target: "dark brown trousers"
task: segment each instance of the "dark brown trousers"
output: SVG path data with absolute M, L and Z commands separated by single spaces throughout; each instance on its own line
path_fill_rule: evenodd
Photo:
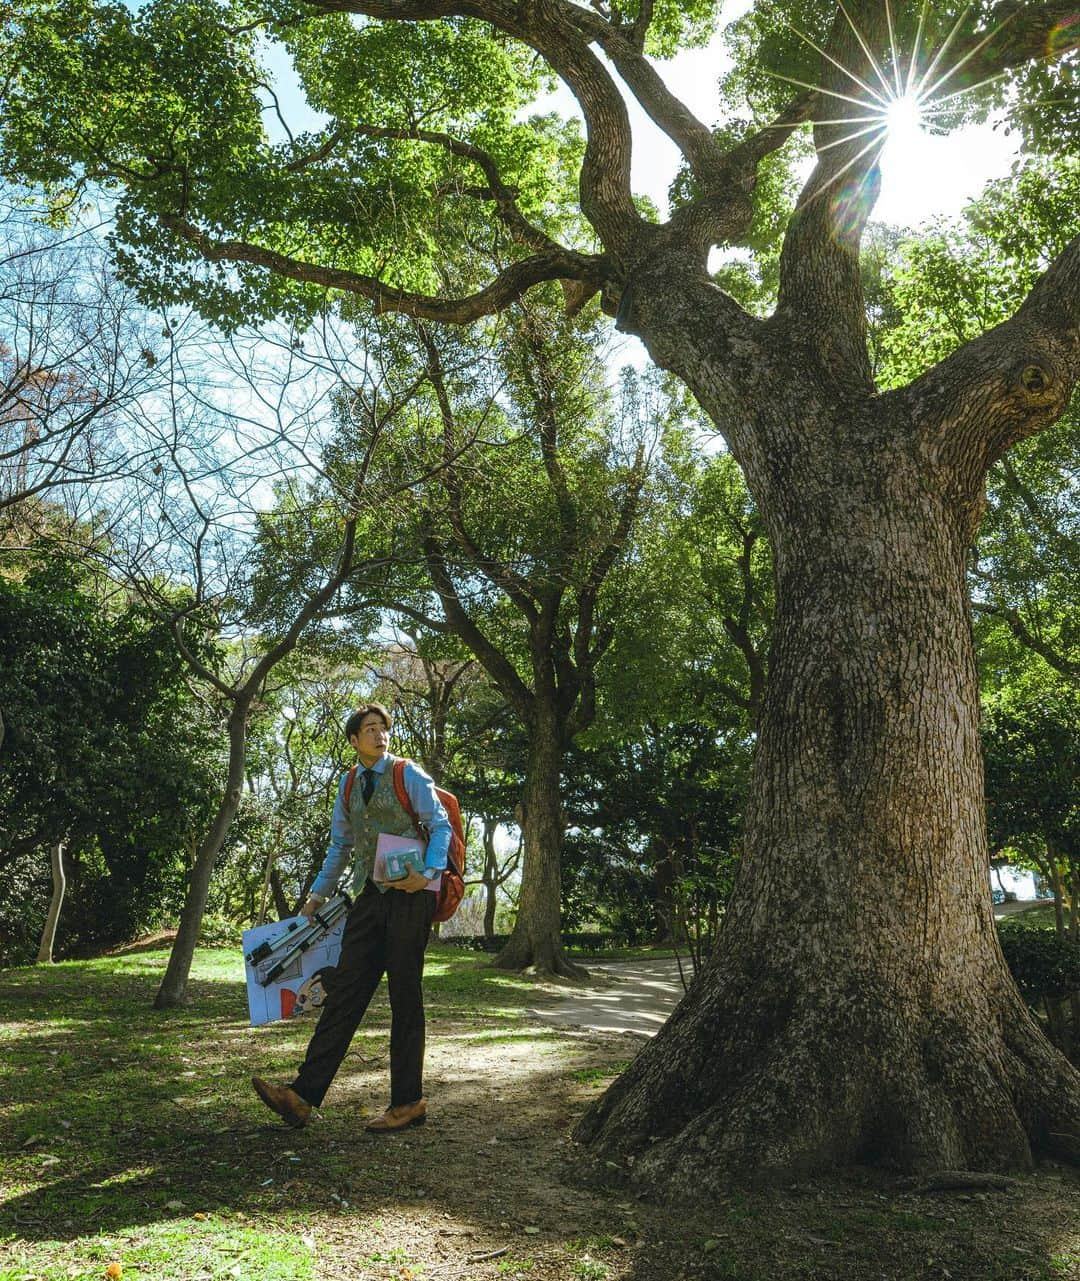
M 337 967 L 322 970 L 327 995 L 324 1007 L 292 1089 L 315 1107 L 320 1105 L 343 1059 L 383 974 L 387 974 L 391 1016 L 390 1069 L 392 1107 L 412 1103 L 421 1097 L 425 1034 L 422 977 L 425 951 L 435 909 L 436 894 L 425 890 L 409 893 L 395 889 L 380 893 L 369 880 L 348 914 Z

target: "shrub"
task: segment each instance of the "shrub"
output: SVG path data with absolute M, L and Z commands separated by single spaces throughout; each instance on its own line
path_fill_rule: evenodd
M 1004 955 L 1018 987 L 1028 1004 L 1034 1006 L 1040 1001 L 1060 1001 L 1080 991 L 1080 945 L 1050 929 L 1033 930 L 1011 927 L 1007 924 L 998 928 Z

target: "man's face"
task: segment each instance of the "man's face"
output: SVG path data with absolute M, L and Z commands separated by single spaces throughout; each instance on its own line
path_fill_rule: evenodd
M 349 741 L 365 765 L 370 765 L 382 758 L 388 750 L 389 740 L 389 731 L 383 719 L 377 714 L 371 713 L 362 721 L 357 733 L 351 736 Z

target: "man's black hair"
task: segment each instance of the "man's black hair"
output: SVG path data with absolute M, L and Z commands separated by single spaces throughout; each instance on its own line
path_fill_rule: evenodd
M 347 739 L 351 739 L 354 735 L 358 734 L 362 723 L 370 715 L 375 714 L 380 716 L 389 731 L 392 727 L 392 715 L 386 707 L 379 703 L 372 702 L 358 708 L 351 713 L 345 724 L 345 734 Z

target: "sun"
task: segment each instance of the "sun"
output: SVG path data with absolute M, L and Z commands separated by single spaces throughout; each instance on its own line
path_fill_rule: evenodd
M 923 106 L 914 94 L 906 93 L 901 96 L 893 98 L 889 103 L 885 112 L 885 126 L 890 137 L 898 141 L 916 136 L 922 132 L 923 122 Z
M 841 0 L 836 0 L 862 51 L 869 68 L 860 73 L 846 67 L 819 44 L 788 22 L 789 30 L 847 78 L 842 88 L 818 85 L 769 70 L 771 76 L 816 93 L 829 101 L 831 108 L 824 119 L 808 123 L 845 127 L 840 135 L 818 147 L 818 154 L 838 146 L 855 151 L 815 193 L 815 197 L 838 180 L 870 153 L 892 167 L 913 169 L 930 136 L 925 124 L 949 109 L 947 104 L 1001 78 L 1006 72 L 998 72 L 972 84 L 957 82 L 957 75 L 1007 24 L 1017 11 L 1011 10 L 979 40 L 952 61 L 948 53 L 973 6 L 967 5 L 934 54 L 922 44 L 931 0 L 923 0 L 918 25 L 910 52 L 897 46 L 890 1 L 883 0 L 889 40 L 889 56 L 878 59 Z M 850 105 L 837 111 L 838 101 Z
M 913 93 L 909 92 L 891 99 L 883 112 L 883 122 L 886 133 L 886 148 L 895 155 L 900 155 L 917 149 L 924 138 L 924 112 L 922 103 Z

